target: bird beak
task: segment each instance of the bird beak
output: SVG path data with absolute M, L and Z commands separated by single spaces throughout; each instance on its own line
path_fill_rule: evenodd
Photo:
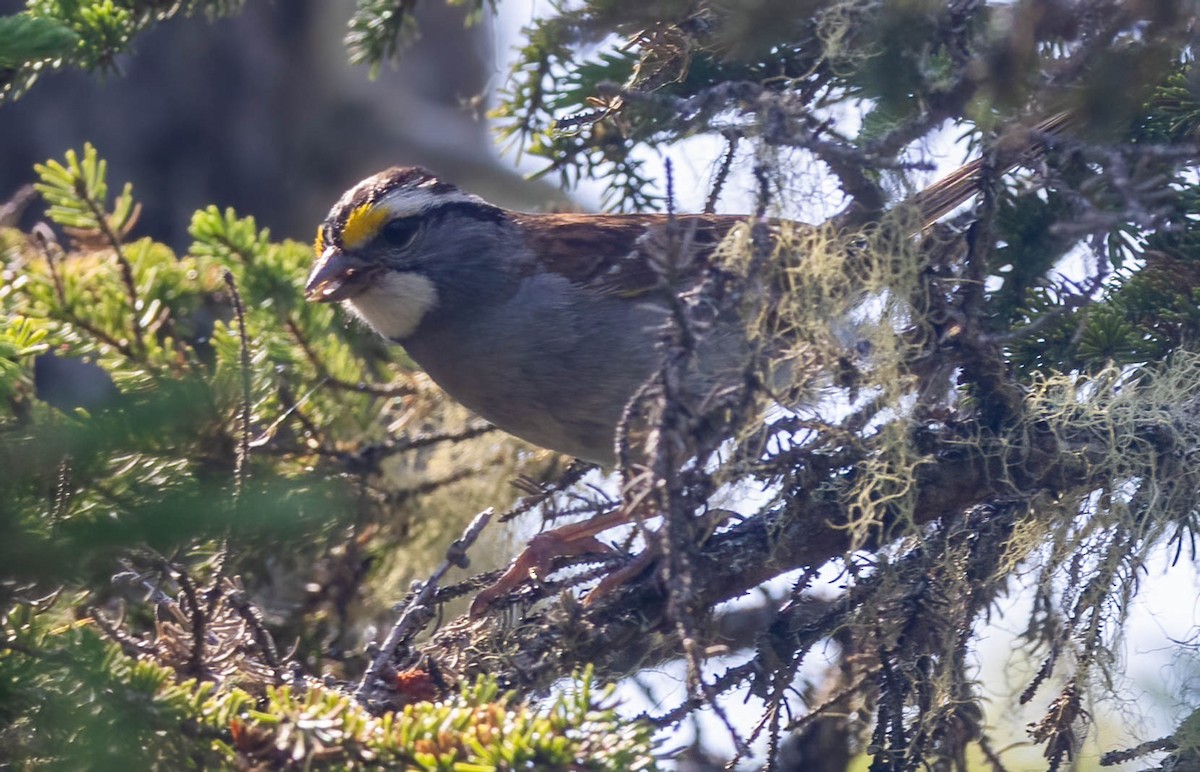
M 310 274 L 305 286 L 305 299 L 314 302 L 334 302 L 353 296 L 365 289 L 364 279 L 368 276 L 371 265 L 361 259 L 346 254 L 335 247 L 330 246 L 322 253 Z

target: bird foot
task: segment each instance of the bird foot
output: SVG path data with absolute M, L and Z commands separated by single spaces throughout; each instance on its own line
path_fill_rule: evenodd
M 646 548 L 629 562 L 604 576 L 598 584 L 587 593 L 583 601 L 584 606 L 590 606 L 613 591 L 625 585 L 638 577 L 650 566 L 655 562 L 657 555 L 653 550 Z
M 550 530 L 536 535 L 496 582 L 480 591 L 473 600 L 469 612 L 470 618 L 478 618 L 499 598 L 511 592 L 528 579 L 542 581 L 553 569 L 553 562 L 556 558 L 592 554 L 611 554 L 614 550 L 590 534 L 573 533 L 573 526 L 567 526 L 561 529 Z

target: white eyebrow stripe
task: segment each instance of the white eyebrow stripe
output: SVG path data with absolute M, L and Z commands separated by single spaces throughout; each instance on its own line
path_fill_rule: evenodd
M 418 187 L 405 187 L 390 193 L 379 199 L 375 206 L 387 208 L 393 218 L 419 215 L 432 207 L 450 203 L 469 202 L 484 203 L 478 197 L 458 190 L 436 192 Z

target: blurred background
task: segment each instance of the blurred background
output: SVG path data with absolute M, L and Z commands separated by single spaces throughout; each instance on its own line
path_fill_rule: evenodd
M 485 118 L 489 95 L 505 76 L 504 49 L 487 14 L 479 25 L 465 26 L 465 9 L 420 2 L 417 13 L 421 36 L 397 66 L 385 66 L 373 82 L 365 66 L 350 66 L 342 39 L 353 8 L 351 0 L 290 0 L 285 3 L 250 2 L 236 17 L 211 21 L 181 18 L 158 25 L 135 41 L 135 53 L 116 62 L 117 71 L 101 79 L 72 70 L 44 77 L 25 97 L 4 108 L 0 128 L 0 202 L 34 180 L 32 166 L 90 141 L 109 162 L 110 180 L 132 182 L 143 211 L 137 234 L 151 236 L 181 251 L 188 244 L 187 229 L 192 212 L 211 203 L 253 216 L 277 238 L 311 239 L 315 227 L 341 192 L 363 177 L 394 164 L 421 164 L 498 204 L 531 210 L 564 205 L 566 198 L 552 186 L 528 181 L 515 171 L 513 155 L 500 159 Z M 517 28 L 527 3 L 510 3 L 506 15 Z M 0 0 L 0 14 L 18 12 L 23 0 Z

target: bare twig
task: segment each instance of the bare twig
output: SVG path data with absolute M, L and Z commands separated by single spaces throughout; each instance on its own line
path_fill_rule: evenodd
M 29 205 L 37 196 L 36 190 L 33 185 L 24 185 L 18 189 L 8 201 L 0 205 L 0 227 L 15 227 L 17 223 Z
M 238 327 L 240 358 L 239 365 L 242 392 L 239 408 L 239 420 L 237 450 L 235 457 L 234 480 L 234 506 L 239 508 L 248 471 L 251 433 L 251 394 L 252 390 L 250 345 L 246 324 L 245 307 L 232 272 L 227 269 L 223 272 L 223 279 L 230 291 Z M 225 574 L 229 545 L 228 531 L 219 546 L 214 559 L 214 572 L 207 596 L 206 612 L 210 617 L 214 613 L 220 594 L 221 581 Z
M 235 461 L 235 497 L 240 498 L 244 486 L 250 449 L 251 419 L 251 362 L 250 347 L 246 326 L 245 307 L 232 272 L 226 269 L 223 274 L 223 278 L 231 293 L 235 315 L 238 325 L 238 332 L 240 348 L 241 400 L 239 408 L 239 431 L 238 448 Z
M 140 318 L 141 304 L 131 264 L 124 252 L 122 239 L 113 229 L 106 213 L 100 203 L 88 195 L 81 179 L 76 186 L 76 192 L 86 203 L 99 225 L 102 234 L 115 255 L 130 305 L 131 317 L 131 325 L 137 350 L 145 352 L 144 335 Z
M 1142 743 L 1132 748 L 1116 751 L 1109 751 L 1102 756 L 1100 762 L 1101 766 L 1113 766 L 1140 758 L 1153 753 L 1176 750 L 1179 746 L 1173 736 L 1167 736 Z
M 555 481 L 544 486 L 538 491 L 522 498 L 506 512 L 498 518 L 498 522 L 507 522 L 531 510 L 554 494 L 563 491 L 572 486 L 581 479 L 590 471 L 596 467 L 592 464 L 577 460 Z
M 247 601 L 241 591 L 233 590 L 226 593 L 226 597 L 230 606 L 246 623 L 262 658 L 271 669 L 274 675 L 276 684 L 282 684 L 286 680 L 284 671 L 273 638 L 267 630 L 257 609 Z
M 365 465 L 369 468 L 374 468 L 385 458 L 402 453 L 446 442 L 455 443 L 475 438 L 496 430 L 494 426 L 486 422 L 477 421 L 460 430 L 424 433 L 382 442 L 363 445 L 355 450 L 352 454 L 337 450 L 319 451 L 339 458 L 352 457 L 356 463 Z
M 434 601 L 440 581 L 452 567 L 467 567 L 469 563 L 466 553 L 490 521 L 494 511 L 490 508 L 478 514 L 470 523 L 459 538 L 448 547 L 445 559 L 433 572 L 404 610 L 390 631 L 382 646 L 363 676 L 355 693 L 356 700 L 369 707 L 376 682 L 394 660 L 396 652 L 403 643 L 422 628 L 434 614 L 431 606 Z
M 978 739 L 977 744 L 984 756 L 987 762 L 992 766 L 993 772 L 1007 772 L 1007 769 L 1000 758 L 999 753 L 992 745 L 989 738 L 986 734 Z
M 715 212 L 717 203 L 731 170 L 738 146 L 740 135 L 731 131 L 726 134 L 727 148 L 712 184 L 710 192 L 704 208 L 705 213 L 710 214 Z
M 285 321 L 286 326 L 317 373 L 319 378 L 330 385 L 341 390 L 373 395 L 387 398 L 408 396 L 416 392 L 410 384 L 392 384 L 388 385 L 369 383 L 362 381 L 355 383 L 338 378 L 330 374 L 294 317 L 289 314 Z
M 201 605 L 198 591 L 188 574 L 165 560 L 161 560 L 161 568 L 173 576 L 178 583 L 186 601 L 189 613 L 192 639 L 192 646 L 187 668 L 189 674 L 199 677 L 205 672 L 205 655 L 208 618 L 205 607 Z
M 131 658 L 138 659 L 149 656 L 153 654 L 153 648 L 141 641 L 131 636 L 119 627 L 108 620 L 97 608 L 91 607 L 84 610 L 88 618 L 111 640 L 118 644 L 124 653 Z

